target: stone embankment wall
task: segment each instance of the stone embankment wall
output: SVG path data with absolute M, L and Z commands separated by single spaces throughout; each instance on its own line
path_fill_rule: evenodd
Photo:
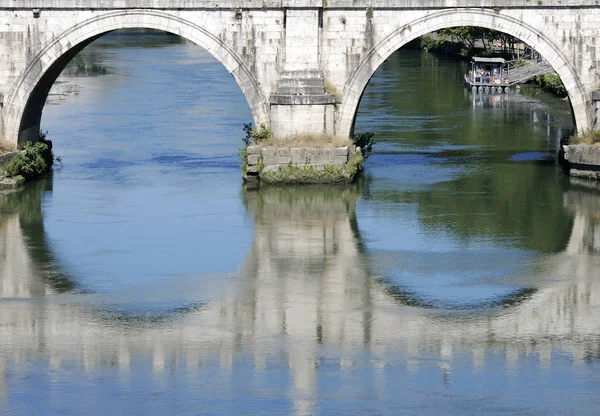
M 245 173 L 245 180 L 258 180 L 275 183 L 310 183 L 333 182 L 349 182 L 353 180 L 355 174 L 361 169 L 363 158 L 360 148 L 355 146 L 349 146 L 333 148 L 304 148 L 248 146 Z
M 600 179 L 600 146 L 594 145 L 569 145 L 564 147 L 564 158 L 569 164 L 569 175 L 579 177 L 594 179 Z

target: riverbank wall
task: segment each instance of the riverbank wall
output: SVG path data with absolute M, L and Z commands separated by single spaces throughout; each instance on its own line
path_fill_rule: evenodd
M 258 181 L 262 183 L 281 184 L 334 183 L 348 183 L 353 181 L 355 176 L 362 168 L 363 157 L 360 147 L 352 146 L 325 148 L 312 148 L 247 146 L 243 169 L 243 177 L 245 181 Z

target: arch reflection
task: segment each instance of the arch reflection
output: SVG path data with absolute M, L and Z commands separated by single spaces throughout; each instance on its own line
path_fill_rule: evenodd
M 320 365 L 335 362 L 338 371 L 365 366 L 374 370 L 401 363 L 414 373 L 433 359 L 448 384 L 452 379 L 454 359 L 469 354 L 476 369 L 484 367 L 489 350 L 503 354 L 506 367 L 519 366 L 519 356 L 538 355 L 542 364 L 549 362 L 554 352 L 568 353 L 577 362 L 598 358 L 600 284 L 594 271 L 600 263 L 597 256 L 588 255 L 600 250 L 600 222 L 593 192 L 574 185 L 564 196 L 564 207 L 576 211 L 572 233 L 563 253 L 540 257 L 529 272 L 536 289 L 519 301 L 481 310 L 450 312 L 398 299 L 371 269 L 372 256 L 364 250 L 356 222 L 356 205 L 362 192 L 359 186 L 348 188 L 267 188 L 243 191 L 244 202 L 255 223 L 253 245 L 237 277 L 229 280 L 223 292 L 195 308 L 165 312 L 164 319 L 123 319 L 117 310 L 108 316 L 83 294 L 74 293 L 75 281 L 60 273 L 45 240 L 39 200 L 47 189 L 39 185 L 20 194 L 4 195 L 1 220 L 2 240 L 0 247 L 0 297 L 5 301 L 0 308 L 0 347 L 8 361 L 0 366 L 6 380 L 7 368 L 42 359 L 56 369 L 73 363 L 88 371 L 116 365 L 125 375 L 149 366 L 157 378 L 173 367 L 183 366 L 192 370 L 201 365 L 217 365 L 221 370 L 220 383 L 234 383 L 232 372 L 236 363 L 246 362 L 259 373 L 284 364 L 289 380 L 289 398 L 297 415 L 318 413 Z M 29 301 L 33 297 L 44 297 L 44 302 Z M 260 381 L 252 388 L 261 389 Z

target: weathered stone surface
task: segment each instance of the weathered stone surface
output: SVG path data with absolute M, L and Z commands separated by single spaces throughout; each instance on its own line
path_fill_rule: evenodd
M 279 171 L 279 165 L 268 165 L 270 166 L 266 166 L 263 168 L 263 172 L 275 172 Z
M 12 189 L 16 188 L 20 186 L 25 183 L 25 178 L 21 176 L 16 176 L 11 178 L 5 177 L 0 177 L 0 190 L 7 189 Z
M 278 164 L 281 165 L 285 165 L 289 164 L 291 160 L 290 155 L 290 148 L 279 148 L 278 151 Z
M 248 166 L 255 165 L 259 164 L 260 154 L 248 154 L 247 158 L 247 162 Z
M 565 155 L 565 159 L 569 161 L 572 164 L 595 165 L 600 169 L 600 146 L 594 145 L 569 145 L 564 147 Z
M 270 99 L 270 103 L 274 105 L 316 105 L 335 104 L 335 96 L 330 94 L 300 95 L 297 92 L 293 94 L 275 94 L 271 95 Z
M 247 173 L 259 173 L 259 166 L 257 165 L 247 165 L 246 170 Z
M 331 153 L 335 156 L 343 156 L 347 158 L 349 151 L 349 147 L 348 146 L 344 147 L 333 148 Z
M 277 149 L 275 148 L 263 148 L 262 151 L 263 162 L 266 166 L 276 164 L 278 164 L 278 160 Z
M 259 155 L 261 152 L 261 147 L 259 146 L 248 146 L 246 149 L 248 155 Z
M 304 148 L 291 148 L 290 151 L 290 161 L 295 164 L 299 165 L 304 164 L 307 162 L 306 155 L 306 149 Z
M 270 147 L 261 149 L 262 159 L 262 170 L 258 171 L 258 164 L 248 164 L 247 173 L 258 173 L 259 179 L 272 183 L 321 183 L 348 182 L 352 180 L 358 169 L 349 167 L 350 161 L 341 148 L 336 149 L 328 148 L 276 148 Z M 252 157 L 260 158 L 260 155 L 252 155 Z M 349 148 L 343 148 L 347 153 Z M 360 162 L 362 158 L 359 154 Z
M 569 145 L 563 147 L 565 160 L 568 161 L 570 165 L 569 174 L 571 176 L 597 180 L 600 180 L 600 146 L 596 145 Z

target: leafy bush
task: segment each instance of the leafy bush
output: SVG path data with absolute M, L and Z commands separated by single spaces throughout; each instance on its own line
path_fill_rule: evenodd
M 245 136 L 243 140 L 246 146 L 250 145 L 252 143 L 258 144 L 258 143 L 267 141 L 272 138 L 272 132 L 265 124 L 261 124 L 259 128 L 254 128 L 252 123 L 245 123 L 243 126 L 243 131 L 245 132 Z
M 436 40 L 429 36 L 424 36 L 420 38 L 420 47 L 426 51 L 427 51 L 433 48 L 436 44 Z
M 375 144 L 374 138 L 374 132 L 366 132 L 357 134 L 352 137 L 353 143 L 361 149 L 364 160 L 368 158 L 372 150 L 373 144 Z
M 536 83 L 542 87 L 542 89 L 555 94 L 562 97 L 567 97 L 567 92 L 560 78 L 557 74 L 551 73 L 540 75 L 536 78 Z
M 52 168 L 54 160 L 52 150 L 52 142 L 46 139 L 47 132 L 40 132 L 40 137 L 38 142 L 34 144 L 30 142 L 25 143 L 23 151 L 19 153 L 3 167 L 5 172 L 8 177 L 12 177 L 20 175 L 27 179 L 40 175 L 47 172 Z

